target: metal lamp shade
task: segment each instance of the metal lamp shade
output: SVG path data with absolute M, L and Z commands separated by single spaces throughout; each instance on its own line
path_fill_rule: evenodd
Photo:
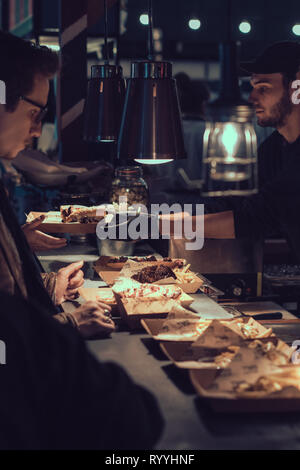
M 109 142 L 117 140 L 120 126 L 125 96 L 125 81 L 122 76 L 122 67 L 111 65 L 96 65 L 92 66 L 91 77 L 88 84 L 88 90 L 84 113 L 84 140 L 91 142 Z
M 202 189 L 202 196 L 242 196 L 251 195 L 257 193 L 258 174 L 257 173 L 257 140 L 254 128 L 251 122 L 239 122 L 231 120 L 226 122 L 207 122 L 206 129 L 204 135 L 203 162 L 203 171 L 204 183 Z
M 141 163 L 161 163 L 187 157 L 184 146 L 181 116 L 176 86 L 176 82 L 172 77 L 172 65 L 167 62 L 146 62 L 132 62 L 131 77 L 128 82 L 125 102 L 121 126 L 118 142 L 118 159 L 123 160 L 133 159 Z
M 208 106 L 207 111 L 208 118 L 204 135 L 202 169 L 203 180 L 202 191 L 202 196 L 247 196 L 257 193 L 258 182 L 257 171 L 257 140 L 253 124 L 254 114 L 253 107 L 241 98 L 238 80 L 236 43 L 230 42 L 221 44 L 220 49 L 221 75 L 221 90 L 219 98 Z

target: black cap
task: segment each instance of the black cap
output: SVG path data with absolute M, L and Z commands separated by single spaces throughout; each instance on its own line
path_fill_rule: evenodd
M 240 64 L 240 68 L 243 75 L 260 74 L 285 73 L 290 73 L 297 72 L 300 66 L 300 43 L 293 41 L 285 41 L 276 43 L 270 46 L 257 58 L 251 62 L 243 62 Z

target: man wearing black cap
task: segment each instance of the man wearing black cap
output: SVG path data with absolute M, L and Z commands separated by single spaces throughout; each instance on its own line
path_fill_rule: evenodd
M 253 89 L 249 98 L 255 109 L 258 125 L 265 127 L 273 127 L 277 129 L 260 145 L 258 152 L 259 194 L 250 197 L 240 198 L 225 198 L 217 202 L 218 209 L 212 199 L 210 210 L 215 208 L 214 213 L 205 214 L 205 238 L 218 238 L 222 239 L 239 238 L 264 238 L 276 235 L 284 236 L 289 244 L 296 261 L 300 263 L 300 225 L 299 221 L 300 211 L 300 110 L 298 85 L 295 81 L 300 79 L 300 44 L 296 42 L 281 42 L 273 45 L 266 49 L 255 61 L 241 64 L 244 74 L 251 75 L 251 84 Z M 193 223 L 197 224 L 197 220 L 193 216 Z M 176 217 L 183 216 L 177 213 Z
M 281 42 L 268 47 L 255 61 L 241 64 L 244 74 L 251 75 L 251 84 L 253 88 L 249 99 L 255 108 L 258 126 L 266 127 L 272 127 L 276 129 L 258 148 L 259 193 L 250 197 L 224 198 L 216 201 L 212 199 L 205 206 L 207 213 L 204 217 L 204 238 L 221 239 L 248 238 L 259 239 L 275 236 L 284 236 L 288 242 L 295 262 L 300 263 L 300 225 L 299 221 L 300 209 L 300 115 L 299 92 L 296 80 L 300 80 L 300 44 L 296 42 Z M 177 244 L 177 254 L 183 250 L 182 240 L 172 240 L 171 247 Z M 175 219 L 189 216 L 182 214 L 176 214 L 170 218 Z M 198 222 L 197 217 L 192 217 L 194 231 Z M 169 215 L 160 217 L 170 219 Z
M 300 262 L 300 225 L 298 219 L 300 212 L 300 105 L 296 104 L 298 91 L 293 87 L 293 83 L 300 78 L 300 44 L 296 42 L 281 42 L 268 47 L 254 62 L 240 64 L 243 70 L 251 76 L 251 84 L 253 89 L 249 98 L 255 109 L 258 125 L 265 127 L 272 127 L 276 129 L 258 149 L 259 189 L 258 195 L 238 201 L 234 205 L 234 218 L 235 236 L 241 236 L 266 237 L 279 234 L 285 236 L 297 261 Z

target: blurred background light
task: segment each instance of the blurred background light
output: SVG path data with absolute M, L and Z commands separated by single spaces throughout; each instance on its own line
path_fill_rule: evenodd
M 244 21 L 240 23 L 239 28 L 240 32 L 243 32 L 241 33 L 246 34 L 250 32 L 251 30 L 251 26 L 249 22 L 248 21 Z
M 300 36 L 300 24 L 295 24 L 292 29 L 293 33 L 297 36 Z
M 146 25 L 150 24 L 149 23 L 149 18 L 147 13 L 143 13 L 145 14 L 141 14 L 139 19 L 141 24 Z
M 200 29 L 201 25 L 201 24 L 200 20 L 196 18 L 193 18 L 189 20 L 189 28 L 193 30 L 197 30 Z

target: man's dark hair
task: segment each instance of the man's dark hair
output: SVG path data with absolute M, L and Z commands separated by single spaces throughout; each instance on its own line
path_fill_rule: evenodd
M 32 91 L 34 84 L 34 79 L 36 75 L 42 75 L 49 79 L 53 77 L 58 70 L 59 66 L 59 60 L 57 54 L 47 47 L 34 45 L 31 41 L 26 41 L 11 34 L 0 31 L 0 80 L 4 81 L 6 86 L 6 107 L 7 111 L 13 112 L 17 107 L 20 96 L 26 96 Z

